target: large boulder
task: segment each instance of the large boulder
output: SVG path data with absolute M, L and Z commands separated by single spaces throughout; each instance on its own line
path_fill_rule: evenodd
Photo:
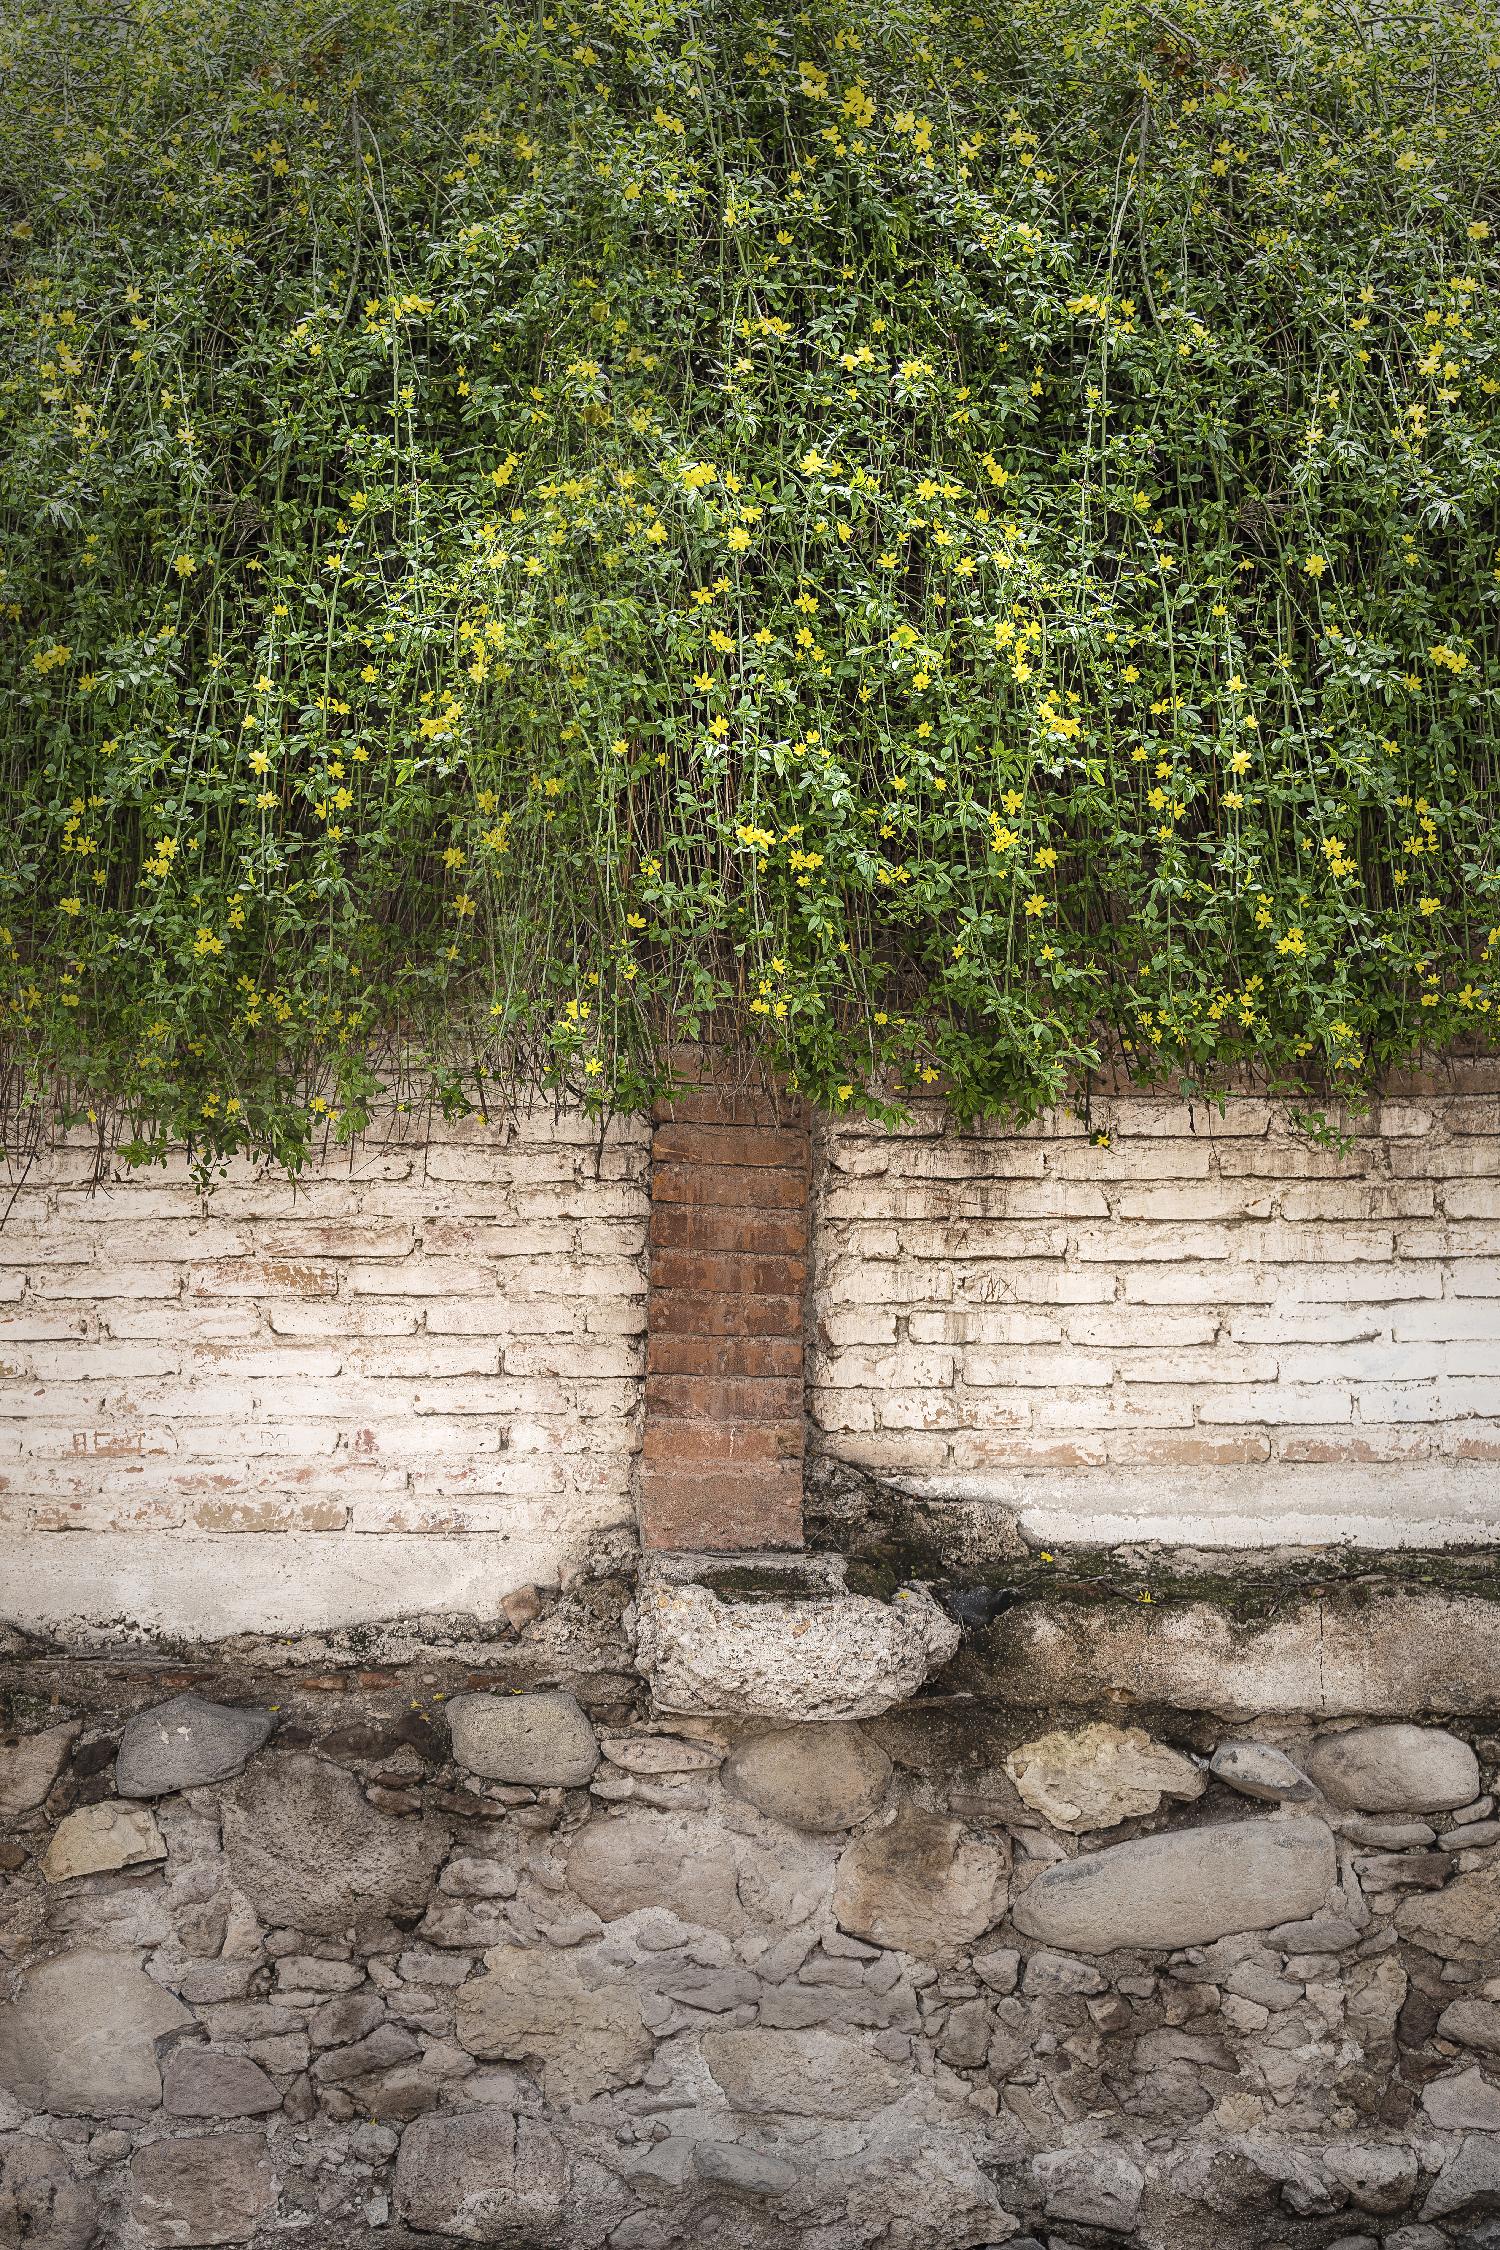
M 143 1807 L 115 1801 L 104 1801 L 76 1809 L 62 1820 L 52 1837 L 41 1863 L 41 1873 L 49 1884 L 156 1863 L 166 1859 L 166 1846 L 153 1815 Z
M 1205 1789 L 1205 1776 L 1188 1758 L 1151 1738 L 1143 1730 L 1098 1723 L 1078 1729 L 1056 1730 L 1018 1747 L 1004 1762 L 1021 1798 L 1056 1827 L 1075 1833 L 1104 1828 L 1156 1811 L 1164 1794 L 1193 1800 Z
M 453 1759 L 468 1772 L 501 1782 L 541 1787 L 579 1787 L 588 1784 L 599 1762 L 600 1751 L 592 1726 L 571 1691 L 556 1689 L 514 1695 L 464 1694 L 452 1698 L 447 1707 Z
M 1457 1809 L 1473 1802 L 1481 1794 L 1478 1761 L 1471 1746 L 1444 1729 L 1403 1724 L 1362 1725 L 1316 1738 L 1305 1762 L 1310 1777 L 1334 1805 L 1351 1810 L 1378 1813 L 1421 1813 Z
M 752 2027 L 708 2032 L 702 2038 L 702 2054 L 709 2071 L 735 2109 L 748 2114 L 848 2120 L 865 2117 L 899 2100 L 910 2086 L 910 2074 L 856 2038 L 821 2029 L 781 2030 Z
M 130 2163 L 127 2186 L 128 2204 L 139 2242 L 150 2250 L 198 2250 L 202 2247 L 250 2243 L 277 2201 L 277 2186 L 271 2162 L 260 2135 L 243 2132 L 218 2132 L 194 2137 L 157 2140 L 139 2149 Z
M 913 1807 L 903 1807 L 888 1824 L 865 1832 L 847 1847 L 839 1859 L 834 1888 L 834 1913 L 841 1930 L 871 1943 L 927 1956 L 942 1956 L 980 1937 L 1006 1911 L 1009 1847 L 976 1837 L 963 1824 Z
M 227 1788 L 223 1800 L 223 1839 L 236 1884 L 266 1923 L 333 1937 L 367 1915 L 416 1915 L 424 1906 L 450 1841 L 445 1824 L 430 1817 L 396 1818 L 375 1811 L 347 1772 L 307 1753 L 269 1753 Z
M 1047 1868 L 1014 1903 L 1013 1917 L 1018 1929 L 1052 1947 L 1103 1954 L 1120 1947 L 1179 1949 L 1308 1917 L 1327 1900 L 1336 1876 L 1336 1856 L 1332 1832 L 1322 1820 L 1300 1818 L 1288 1820 L 1254 1819 L 1136 1839 Z
M 655 1706 L 662 1711 L 801 1722 L 872 1718 L 908 1697 L 958 1649 L 959 1628 L 923 1588 L 904 1589 L 890 1602 L 834 1591 L 785 1599 L 725 1600 L 704 1584 L 648 1581 L 641 1587 L 636 1661 L 651 1683 Z
M 486 1973 L 464 1985 L 456 1995 L 456 2034 L 463 2047 L 480 2058 L 539 2062 L 546 2101 L 560 2107 L 583 2101 L 637 2080 L 652 2058 L 654 2043 L 642 2020 L 637 1992 L 630 1984 L 587 1977 L 578 1956 L 545 1948 L 524 1951 L 500 1946 L 485 1954 Z
M 45 2140 L 17 2135 L 0 2139 L 0 2250 L 72 2250 L 90 2250 L 98 2235 L 98 2213 L 92 2189 L 75 2176 L 62 2150 Z
M 1397 1909 L 1395 1919 L 1398 1932 L 1431 1953 L 1451 1962 L 1492 1962 L 1500 1958 L 1500 1868 L 1490 1867 L 1459 1875 L 1440 1890 L 1405 1899 Z
M 796 1828 L 821 1833 L 853 1828 L 880 1808 L 888 1785 L 892 1762 L 858 1725 L 810 1724 L 772 1731 L 737 1746 L 722 1770 L 724 1786 L 769 1817 Z
M 517 2250 L 539 2250 L 568 2241 L 568 2175 L 562 2146 L 538 2121 L 499 2107 L 481 2107 L 457 2114 L 433 2114 L 418 2119 L 404 2131 L 394 2177 L 397 2215 L 414 2231 Z
M 65 1722 L 22 1737 L 15 1745 L 0 1746 L 0 1817 L 30 1811 L 43 1802 L 62 1768 L 72 1744 L 80 1730 L 77 1722 Z
M 116 1791 L 125 1798 L 148 1798 L 223 1781 L 239 1774 L 272 1732 L 273 1716 L 269 1711 L 223 1705 L 186 1693 L 134 1716 L 125 1728 L 115 1762 Z
M 126 1956 L 84 1949 L 41 1962 L 27 1973 L 17 2000 L 0 2010 L 0 2083 L 28 2109 L 62 2114 L 107 2117 L 147 2114 L 160 2106 L 163 2089 L 155 2042 L 165 2034 L 193 2025 L 194 2015 Z
M 566 1861 L 568 1885 L 606 1923 L 644 1908 L 666 1907 L 683 1921 L 719 1930 L 739 1928 L 740 1910 L 736 1893 L 736 1862 L 730 1841 L 717 1826 L 694 1816 L 657 1813 L 631 1807 L 609 1818 L 593 1820 L 575 1835 Z

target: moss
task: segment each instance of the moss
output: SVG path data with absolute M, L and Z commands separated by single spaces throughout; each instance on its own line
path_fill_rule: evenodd
M 835 1590 L 823 1583 L 798 1572 L 748 1564 L 730 1564 L 709 1567 L 695 1574 L 695 1582 L 703 1585 L 724 1603 L 737 1603 L 785 1599 L 816 1600 L 831 1598 Z
M 954 1612 L 975 1625 L 1014 1606 L 1040 1601 L 1086 1606 L 1120 1604 L 1174 1608 L 1205 1604 L 1219 1609 L 1238 1624 L 1263 1622 L 1310 1598 L 1331 1598 L 1355 1605 L 1425 1591 L 1482 1600 L 1500 1600 L 1500 1552 L 1481 1546 L 1443 1551 L 1319 1549 L 1242 1558 L 1234 1554 L 1176 1557 L 1166 1550 L 1148 1560 L 1106 1549 L 1067 1549 L 1048 1561 L 1033 1553 L 976 1568 L 953 1567 L 927 1539 L 880 1538 L 849 1560 L 849 1589 L 889 1598 L 899 1584 L 918 1578 L 929 1580 Z

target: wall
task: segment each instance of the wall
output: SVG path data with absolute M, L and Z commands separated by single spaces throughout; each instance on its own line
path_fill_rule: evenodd
M 180 1164 L 134 1173 L 115 1165 L 96 1189 L 92 1151 L 75 1139 L 16 1169 L 15 1203 L 0 1234 L 0 1578 L 12 1592 L 8 1613 L 39 1625 L 84 1617 L 200 1633 L 289 1629 L 440 1608 L 491 1617 L 514 1588 L 555 1576 L 596 1530 L 629 1519 L 643 1367 L 648 1128 L 617 1123 L 602 1143 L 586 1120 L 537 1108 L 510 1127 L 391 1119 L 358 1149 L 334 1153 L 301 1185 L 239 1165 L 205 1199 Z
M 1352 1153 L 1318 1147 L 1262 1100 L 1239 1098 L 1225 1112 L 1142 1095 L 1096 1105 L 1091 1129 L 1061 1113 L 1022 1134 L 946 1131 L 935 1108 L 895 1136 L 850 1123 L 828 1129 L 815 1236 L 817 1325 L 811 1399 L 827 1450 L 920 1492 L 986 1511 L 1013 1510 L 1034 1539 L 1114 1542 L 1145 1538 L 1223 1544 L 1329 1541 L 1440 1543 L 1494 1537 L 1500 1436 L 1500 1103 L 1495 1066 L 1471 1063 L 1352 1122 Z
M 335 1153 L 300 1186 L 239 1166 L 205 1198 L 179 1165 L 93 1181 L 94 1151 L 73 1139 L 15 1166 L 15 1203 L 0 1234 L 0 1573 L 15 1623 L 202 1635 L 307 1629 L 441 1609 L 494 1619 L 515 1590 L 574 1569 L 600 1530 L 633 1525 L 644 1480 L 649 1544 L 791 1544 L 800 1492 L 799 1335 L 808 1170 L 792 1125 L 747 1124 L 732 1102 L 719 1123 L 667 1118 L 645 1122 L 613 1124 L 601 1146 L 586 1121 L 538 1107 L 512 1125 L 416 1123 L 398 1115 L 356 1150 Z M 1139 1095 L 1100 1106 L 1089 1129 L 1063 1114 L 1020 1134 L 954 1132 L 931 1108 L 894 1135 L 845 1123 L 815 1133 L 806 1378 L 813 1452 L 874 1471 L 952 1518 L 959 1548 L 1018 1520 L 1034 1542 L 1458 1544 L 1493 1537 L 1500 1422 L 1500 1069 L 1472 1063 L 1355 1121 L 1351 1154 L 1319 1148 L 1258 1099 L 1217 1111 Z
M 324 2250 L 457 2250 L 458 2242 L 579 2250 L 1104 2250 L 1481 2250 L 1500 2191 L 1500 1824 L 1492 1817 L 1497 1740 L 1481 1726 L 1334 1729 L 1291 1715 L 1252 1742 L 1208 1713 L 1157 1711 L 1152 1730 L 1002 1710 L 939 1693 L 865 1723 L 769 1730 L 750 1720 L 644 1718 L 624 1669 L 571 1695 L 514 1693 L 570 1671 L 556 1615 L 481 1672 L 430 1655 L 407 1667 L 312 1672 L 295 1650 L 248 1650 L 197 1686 L 234 1708 L 176 1698 L 164 1667 L 34 1659 L 10 1674 L 25 1731 L 0 1753 L 0 1893 L 9 1970 L 0 1985 L 0 2238 L 46 2250 L 157 2250 L 192 2242 Z

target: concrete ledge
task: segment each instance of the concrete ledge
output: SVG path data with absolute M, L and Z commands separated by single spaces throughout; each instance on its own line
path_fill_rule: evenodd
M 900 1488 L 928 1502 L 954 1504 L 955 1517 L 977 1513 L 1012 1519 L 1030 1544 L 1050 1546 L 1152 1541 L 1182 1546 L 1259 1549 L 1286 1544 L 1435 1548 L 1494 1540 L 1500 1533 L 1500 1471 L 1494 1463 L 1446 1459 L 1415 1462 L 1258 1463 L 1247 1467 L 1222 1466 L 1017 1470 L 900 1477 Z
M 500 1619 L 503 1598 L 524 1585 L 557 1582 L 560 1549 L 556 1534 L 521 1521 L 514 1535 L 488 1532 L 463 1535 L 310 1533 L 196 1535 L 185 1532 L 35 1533 L 0 1537 L 0 1622 L 79 1645 L 158 1637 L 210 1644 L 236 1635 L 316 1632 L 406 1618 L 428 1611 L 466 1614 L 484 1623 Z
M 1281 1614 L 1242 1622 L 1221 1602 L 1190 1600 L 1131 1606 L 1046 1600 L 1016 1606 L 976 1633 L 939 1684 L 1004 1704 L 1086 1706 L 1104 1702 L 1196 1709 L 1233 1716 L 1300 1712 L 1327 1715 L 1488 1717 L 1500 1713 L 1500 1600 L 1469 1594 L 1354 1587 L 1296 1600 Z

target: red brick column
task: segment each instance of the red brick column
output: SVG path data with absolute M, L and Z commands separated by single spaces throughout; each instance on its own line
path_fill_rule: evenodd
M 801 1547 L 805 1428 L 803 1346 L 810 1187 L 810 1139 L 805 1112 L 763 1093 L 723 1091 L 705 1084 L 657 1110 L 653 1133 L 646 1406 L 640 1497 L 641 1538 L 646 1548 L 712 1551 Z

